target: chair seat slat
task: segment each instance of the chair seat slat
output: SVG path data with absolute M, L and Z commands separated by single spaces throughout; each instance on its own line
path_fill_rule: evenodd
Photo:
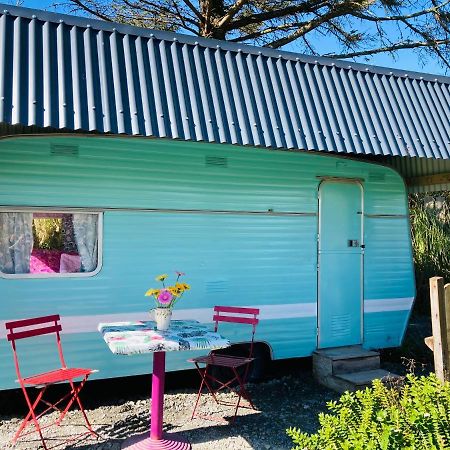
M 11 332 L 7 334 L 8 341 L 18 340 L 51 333 L 59 332 L 63 329 L 60 324 L 51 326 L 16 332 Z
M 5 327 L 9 330 L 15 328 L 26 327 L 34 325 L 43 324 L 49 322 L 53 322 L 61 320 L 59 315 L 50 315 L 46 316 L 12 321 L 5 323 Z
M 228 316 L 214 315 L 213 317 L 213 321 L 218 322 L 240 323 L 255 325 L 259 323 L 259 320 L 255 318 L 241 317 L 232 316 Z
M 214 309 L 215 312 L 238 313 L 236 314 L 254 314 L 258 315 L 260 311 L 259 309 L 255 308 L 242 307 L 226 306 L 215 306 Z

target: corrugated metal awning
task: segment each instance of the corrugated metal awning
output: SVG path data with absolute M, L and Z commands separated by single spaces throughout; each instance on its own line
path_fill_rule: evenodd
M 317 58 L 280 51 L 145 29 L 0 4 L 0 122 L 6 125 L 127 134 L 267 147 L 335 152 L 353 155 L 391 156 L 450 159 L 450 78 L 369 66 L 325 58 Z

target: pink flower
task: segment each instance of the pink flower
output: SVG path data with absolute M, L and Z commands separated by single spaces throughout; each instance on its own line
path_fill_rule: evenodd
M 160 303 L 163 304 L 169 304 L 171 301 L 173 297 L 169 290 L 163 288 L 157 298 Z
M 176 273 L 178 277 L 183 276 L 186 274 L 183 272 L 176 271 L 175 273 Z

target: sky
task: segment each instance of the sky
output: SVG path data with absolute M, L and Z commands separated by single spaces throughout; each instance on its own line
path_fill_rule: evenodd
M 434 74 L 449 75 L 442 66 L 440 66 L 437 58 L 428 58 L 425 66 L 420 61 L 416 53 L 410 50 L 405 50 L 398 53 L 395 59 L 389 54 L 381 54 L 368 58 L 364 58 L 355 59 L 355 61 L 378 66 L 389 67 L 407 71 L 413 71 L 430 73 Z M 21 0 L 19 5 L 26 7 L 38 9 L 45 9 L 49 11 L 58 12 L 58 10 L 53 5 L 55 0 Z M 322 53 L 329 51 L 330 43 L 324 37 L 323 42 L 319 40 L 315 42 L 315 47 L 320 53 L 321 47 L 327 50 Z M 7 3 L 16 4 L 15 0 L 0 0 L 2 2 Z M 296 51 L 293 47 L 286 46 L 283 50 Z M 65 12 L 60 9 L 60 12 Z

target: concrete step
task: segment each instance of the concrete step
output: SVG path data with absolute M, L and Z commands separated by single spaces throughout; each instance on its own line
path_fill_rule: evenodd
M 382 369 L 377 369 L 375 370 L 368 370 L 357 372 L 340 374 L 333 377 L 335 382 L 334 384 L 340 387 L 340 392 L 349 391 L 353 391 L 366 388 L 367 387 L 371 387 L 373 380 L 378 379 L 382 380 L 384 382 L 396 382 L 401 378 L 399 375 L 391 373 Z
M 313 372 L 317 379 L 328 376 L 367 370 L 374 370 L 380 368 L 380 358 L 378 352 L 369 351 L 364 349 L 360 346 L 348 346 L 335 348 L 323 349 L 315 351 L 313 355 Z
M 346 359 L 361 358 L 367 357 L 378 356 L 378 352 L 363 349 L 361 345 L 357 345 L 353 346 L 349 346 L 320 349 L 316 350 L 314 353 L 328 358 L 334 361 Z
M 399 376 L 380 369 L 380 357 L 378 352 L 370 351 L 364 349 L 360 346 L 346 346 L 333 348 L 321 349 L 314 352 L 313 357 L 313 373 L 316 380 L 320 383 L 338 392 L 353 391 L 371 386 L 374 379 L 393 380 L 400 378 Z

